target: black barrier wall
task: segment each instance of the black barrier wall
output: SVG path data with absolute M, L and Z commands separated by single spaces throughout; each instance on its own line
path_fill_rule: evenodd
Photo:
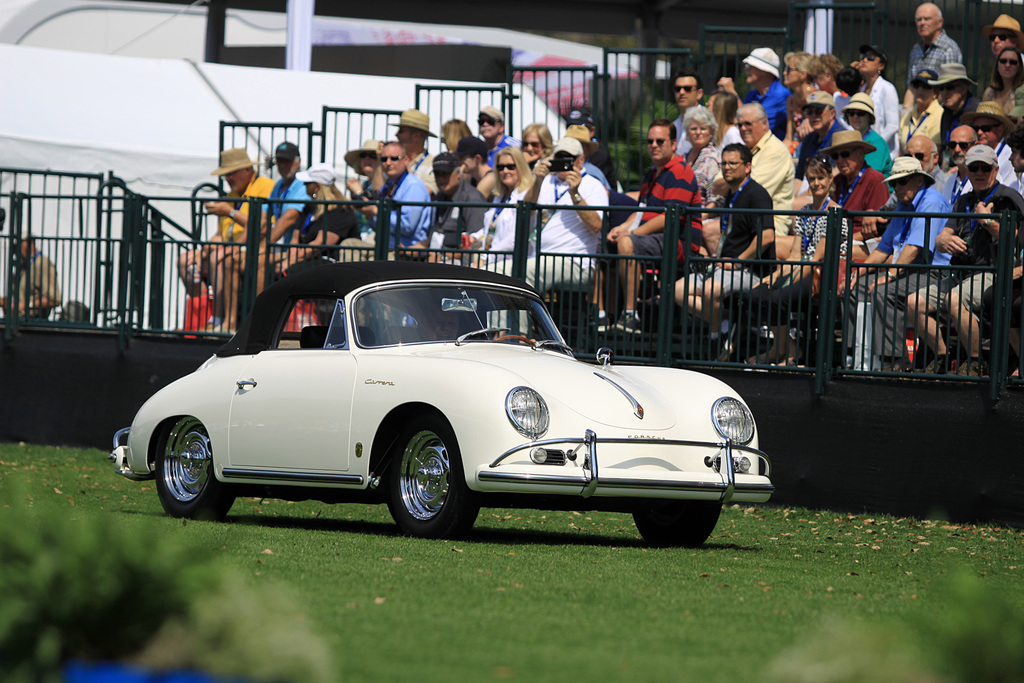
M 733 386 L 747 400 L 757 420 L 761 447 L 773 459 L 772 479 L 778 489 L 771 503 L 860 513 L 870 512 L 1024 527 L 1024 460 L 1020 455 L 1020 425 L 1024 423 L 1024 396 L 1012 391 L 992 404 L 984 386 L 870 378 L 832 381 L 823 395 L 816 394 L 812 377 L 714 369 L 711 373 Z M 157 390 L 200 366 L 220 344 L 195 340 L 133 340 L 128 349 L 119 352 L 117 335 L 25 331 L 8 342 L 0 338 L 0 440 L 100 448 L 108 452 L 114 431 L 129 425 L 138 407 Z M 98 456 L 97 465 L 102 471 L 109 464 Z

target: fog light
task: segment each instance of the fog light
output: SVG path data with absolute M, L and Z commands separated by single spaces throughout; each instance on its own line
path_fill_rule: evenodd
M 751 463 L 749 458 L 745 456 L 741 456 L 741 457 L 733 459 L 733 465 L 734 473 L 741 473 L 745 474 L 750 471 Z
M 544 464 L 547 459 L 547 451 L 543 448 L 539 447 L 531 450 L 531 458 L 535 463 L 540 464 Z

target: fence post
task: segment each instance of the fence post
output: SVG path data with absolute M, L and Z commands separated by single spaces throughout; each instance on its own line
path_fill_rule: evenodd
M 247 314 L 252 308 L 258 291 L 259 257 L 260 247 L 263 241 L 261 232 L 263 209 L 266 202 L 263 198 L 253 198 L 249 200 L 246 239 L 245 272 L 242 279 L 241 314 Z
M 126 191 L 123 201 L 123 239 L 122 250 L 128 254 L 120 261 L 126 265 L 119 279 L 123 283 L 120 289 L 117 308 L 119 321 L 117 325 L 119 350 L 125 350 L 128 346 L 135 327 L 135 315 L 137 308 L 141 314 L 142 293 L 144 289 L 143 279 L 146 263 L 146 238 L 142 213 L 144 203 L 141 197 L 133 192 Z
M 688 260 L 690 237 L 688 228 L 691 209 L 686 205 L 670 202 L 665 205 L 664 235 L 661 274 L 659 281 L 658 334 L 656 350 L 656 362 L 663 367 L 670 367 L 672 363 L 671 353 L 673 324 L 675 301 L 674 293 L 677 276 L 678 249 L 680 230 L 685 232 L 683 257 Z
M 22 225 L 26 195 L 12 191 L 10 198 L 11 211 L 9 247 L 7 265 L 7 283 L 8 287 L 7 306 L 5 313 L 5 338 L 10 341 L 18 331 L 20 318 L 17 314 L 20 296 L 20 288 L 17 277 L 19 266 L 21 245 Z
M 146 254 L 151 254 L 150 260 L 151 262 L 149 282 L 150 282 L 148 303 L 149 313 L 149 319 L 148 326 L 152 329 L 163 329 L 165 293 L 163 285 L 166 266 L 166 258 L 163 246 L 161 218 L 157 217 L 150 225 L 150 237 L 146 237 L 145 230 L 142 231 L 141 246 Z M 147 249 L 147 242 L 157 247 L 153 249 Z
M 1003 237 L 1000 242 L 1008 247 L 999 249 L 997 253 L 996 274 L 994 288 L 992 327 L 989 370 L 990 371 L 989 396 L 993 402 L 1006 387 L 1008 372 L 1008 357 L 1009 333 L 1013 261 L 1015 256 L 1017 231 L 1020 227 L 1020 214 L 1005 209 L 999 216 L 1000 232 Z M 1009 225 L 1013 228 L 1007 237 L 1006 229 Z
M 526 281 L 527 262 L 529 255 L 530 222 L 536 205 L 530 202 L 520 201 L 516 207 L 516 234 L 513 251 L 513 258 L 511 276 Z M 540 245 L 538 244 L 537 249 L 540 255 Z
M 394 209 L 394 201 L 389 197 L 379 197 L 377 204 L 377 210 L 376 231 L 374 247 L 374 260 L 387 260 L 388 254 L 389 241 L 391 237 L 391 213 Z
M 819 395 L 823 394 L 827 383 L 831 380 L 834 364 L 832 351 L 838 299 L 837 289 L 838 285 L 842 225 L 845 218 L 845 212 L 834 207 L 829 209 L 826 215 L 826 247 L 822 265 L 822 274 L 820 279 L 819 310 L 816 345 L 815 392 Z M 845 333 L 843 339 L 845 343 Z

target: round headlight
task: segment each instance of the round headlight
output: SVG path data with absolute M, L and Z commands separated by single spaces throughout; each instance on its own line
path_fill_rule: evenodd
M 736 398 L 724 397 L 717 400 L 712 406 L 712 418 L 714 426 L 720 435 L 736 443 L 745 445 L 752 440 L 754 433 L 754 422 L 753 417 L 748 408 Z
M 545 434 L 549 426 L 549 411 L 545 402 L 538 392 L 528 387 L 519 386 L 513 389 L 507 395 L 505 402 L 506 413 L 513 426 L 523 435 L 533 440 L 537 439 Z

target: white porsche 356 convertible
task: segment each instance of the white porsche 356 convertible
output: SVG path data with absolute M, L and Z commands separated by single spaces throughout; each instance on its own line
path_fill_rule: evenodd
M 643 539 L 654 545 L 700 546 L 715 528 L 724 501 L 763 502 L 773 493 L 767 457 L 758 450 L 755 422 L 746 404 L 728 386 L 709 376 L 677 369 L 614 365 L 607 349 L 598 353 L 599 365 L 576 361 L 535 291 L 518 280 L 485 271 L 428 263 L 373 262 L 319 266 L 283 279 L 263 292 L 235 336 L 193 373 L 158 391 L 139 411 L 130 428 L 117 432 L 111 459 L 119 473 L 133 480 L 155 479 L 160 500 L 168 515 L 207 519 L 224 517 L 237 496 L 386 502 L 396 522 L 408 534 L 438 539 L 467 532 L 482 506 L 631 512 Z

